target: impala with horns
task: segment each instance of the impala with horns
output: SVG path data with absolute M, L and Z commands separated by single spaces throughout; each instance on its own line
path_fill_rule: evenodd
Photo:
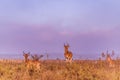
M 102 56 L 103 57 L 107 56 L 106 57 L 106 61 L 109 65 L 109 67 L 115 67 L 115 64 L 111 57 L 114 56 L 114 51 L 112 51 L 112 54 L 109 54 L 107 50 L 107 52 L 106 55 L 103 51 Z
M 66 44 L 64 44 L 64 56 L 67 62 L 71 62 L 72 60 L 73 54 L 70 50 L 69 52 L 69 47 L 70 47 L 68 43 Z
M 39 60 L 33 60 L 35 59 L 31 60 L 28 58 L 30 56 L 30 52 L 26 53 L 23 51 L 23 55 L 25 60 L 25 62 L 27 69 L 29 69 L 33 68 L 39 70 L 40 68 L 40 64 Z

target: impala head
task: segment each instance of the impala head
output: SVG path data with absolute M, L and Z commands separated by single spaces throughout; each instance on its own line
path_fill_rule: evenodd
M 26 53 L 23 51 L 23 55 L 26 61 L 27 61 L 29 56 L 30 56 L 30 52 Z
M 66 44 L 64 44 L 64 46 L 65 50 L 69 50 L 67 49 L 70 47 L 68 43 Z

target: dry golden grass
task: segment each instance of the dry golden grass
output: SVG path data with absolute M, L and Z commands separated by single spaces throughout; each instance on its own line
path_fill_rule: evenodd
M 115 61 L 116 66 L 114 68 L 110 68 L 108 64 L 106 62 L 102 61 L 98 61 L 82 60 L 77 60 L 73 62 L 70 64 L 60 60 L 43 60 L 45 61 L 41 61 L 41 67 L 39 71 L 34 70 L 34 68 L 27 71 L 25 66 L 24 62 L 20 61 L 18 63 L 13 61 L 12 63 L 7 63 L 3 61 L 0 61 L 0 80 L 120 80 L 120 62 L 119 60 Z

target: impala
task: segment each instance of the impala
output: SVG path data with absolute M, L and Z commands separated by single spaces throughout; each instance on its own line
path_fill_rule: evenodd
M 68 47 L 69 49 L 69 44 L 65 45 L 64 43 L 64 56 L 67 62 L 71 62 L 72 60 L 73 55 L 71 51 L 69 51 Z
M 113 60 L 111 58 L 110 54 L 106 54 L 106 60 L 109 64 L 109 67 L 114 67 L 115 66 Z
M 35 59 L 31 60 L 27 58 L 30 56 L 30 52 L 28 53 L 23 52 L 23 57 L 24 55 L 25 62 L 27 69 L 32 69 L 33 68 L 38 70 L 39 68 L 40 70 L 40 64 L 39 60 L 33 60 Z
M 111 56 L 108 52 L 108 50 L 106 54 L 104 52 L 102 53 L 102 57 L 106 57 L 106 62 L 108 63 L 109 67 L 115 67 L 115 64 L 111 57 L 114 56 L 114 52 L 113 50 Z

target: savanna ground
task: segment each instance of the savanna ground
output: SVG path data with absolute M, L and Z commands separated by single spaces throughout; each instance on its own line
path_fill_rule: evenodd
M 108 67 L 108 65 L 105 61 L 101 61 L 83 60 L 78 60 L 74 61 L 70 64 L 71 63 L 66 63 L 65 61 L 61 60 L 45 60 L 41 61 L 41 69 L 37 71 L 33 68 L 27 70 L 25 65 L 23 61 L 21 62 L 22 61 L 14 62 L 16 61 L 11 62 L 3 61 L 0 62 L 0 80 L 120 80 L 120 61 L 118 60 L 114 61 L 116 65 L 114 68 Z

